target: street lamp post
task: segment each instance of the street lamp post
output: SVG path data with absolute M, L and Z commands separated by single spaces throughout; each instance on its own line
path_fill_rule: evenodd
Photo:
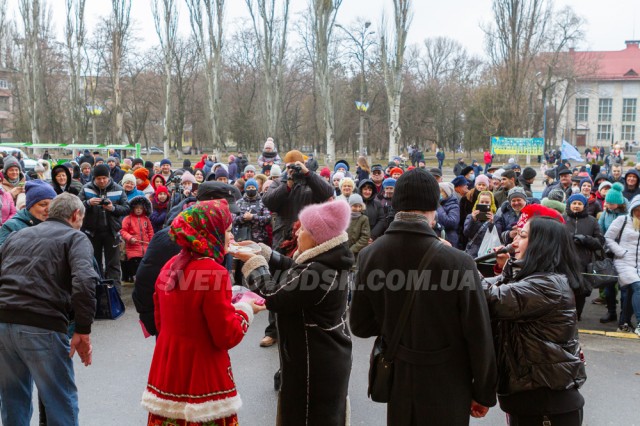
M 368 109 L 368 104 L 366 101 L 366 91 L 365 70 L 366 52 L 368 48 L 372 43 L 368 43 L 367 40 L 368 36 L 374 35 L 376 33 L 368 30 L 372 22 L 366 21 L 362 29 L 359 30 L 358 38 L 340 24 L 336 24 L 336 27 L 342 29 L 351 39 L 355 43 L 357 51 L 354 55 L 359 60 L 360 70 L 360 101 L 356 103 L 356 107 L 359 112 L 359 131 L 358 135 L 359 155 L 365 155 L 365 134 L 364 127 L 365 115 Z

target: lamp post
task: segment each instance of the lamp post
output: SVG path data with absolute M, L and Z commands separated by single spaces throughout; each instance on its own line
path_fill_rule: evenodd
M 354 43 L 356 47 L 354 54 L 360 65 L 360 101 L 355 101 L 356 108 L 359 112 L 359 131 L 358 135 L 359 155 L 365 155 L 365 136 L 364 125 L 365 115 L 369 106 L 366 100 L 365 61 L 366 61 L 366 50 L 374 43 L 366 41 L 368 37 L 376 33 L 368 30 L 372 23 L 368 21 L 363 23 L 363 27 L 358 30 L 357 37 L 343 26 L 339 24 L 335 24 L 336 27 L 342 29 Z

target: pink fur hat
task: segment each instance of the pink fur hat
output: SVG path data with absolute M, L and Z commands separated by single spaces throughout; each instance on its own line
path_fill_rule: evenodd
M 306 207 L 299 213 L 299 219 L 302 225 L 311 235 L 317 244 L 321 244 L 338 236 L 347 230 L 350 222 L 351 213 L 351 209 L 349 205 L 345 200 L 338 200 L 330 201 L 320 204 L 314 204 Z

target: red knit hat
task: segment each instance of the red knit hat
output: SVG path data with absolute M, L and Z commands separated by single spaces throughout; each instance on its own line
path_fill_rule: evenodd
M 331 172 L 329 168 L 328 167 L 324 167 L 320 172 L 320 176 L 322 177 L 329 178 L 331 177 Z
M 394 173 L 398 173 L 402 175 L 404 173 L 402 169 L 398 167 L 395 167 L 390 170 L 389 174 L 391 177 Z
M 351 216 L 351 209 L 348 203 L 343 200 L 336 200 L 318 204 L 313 204 L 306 207 L 299 213 L 299 219 L 302 225 L 311 235 L 317 244 L 321 244 L 338 236 L 346 231 L 349 225 Z
M 563 224 L 566 222 L 559 212 L 555 210 L 545 206 L 538 204 L 531 204 L 526 206 L 522 209 L 520 217 L 516 225 L 518 229 L 522 229 L 528 221 L 534 217 L 539 216 L 543 216 L 552 218 Z

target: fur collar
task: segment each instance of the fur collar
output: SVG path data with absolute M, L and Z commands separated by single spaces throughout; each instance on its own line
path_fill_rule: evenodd
M 325 242 L 302 253 L 295 251 L 293 258 L 297 264 L 301 264 L 306 262 L 311 259 L 336 247 L 348 241 L 348 236 L 346 232 L 342 232 L 341 234 Z

